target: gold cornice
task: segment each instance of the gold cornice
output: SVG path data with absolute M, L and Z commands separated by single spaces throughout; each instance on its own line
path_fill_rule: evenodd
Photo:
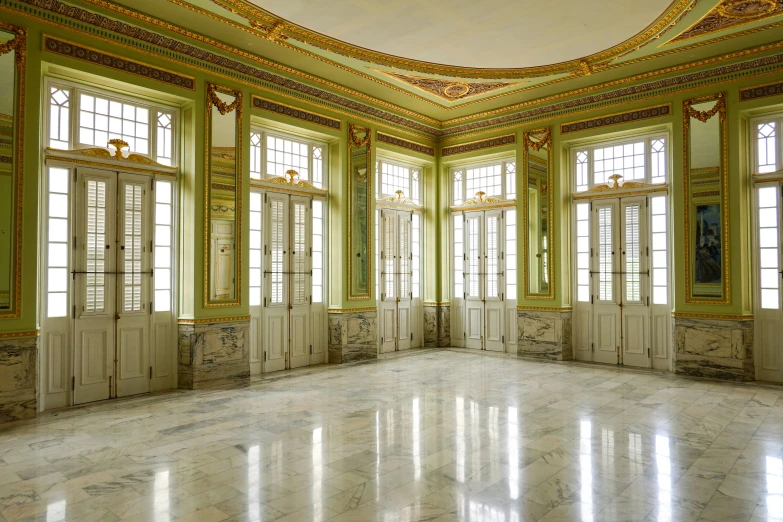
M 733 5 L 743 3 L 747 3 L 748 0 L 723 0 L 707 12 L 695 22 L 668 41 L 663 45 L 666 45 L 701 37 L 717 32 L 721 32 L 738 26 L 761 21 L 770 18 L 782 15 L 775 0 L 755 0 L 770 7 L 770 11 L 756 15 L 744 16 L 733 15 L 729 9 Z M 727 21 L 725 24 L 693 34 L 687 35 L 700 25 L 704 23 L 705 19 L 717 16 L 720 20 Z
M 252 316 L 243 316 L 225 317 L 215 318 L 193 319 L 181 318 L 177 320 L 177 323 L 183 325 L 195 325 L 215 323 L 235 322 L 246 321 L 250 321 Z
M 645 189 L 641 190 L 622 191 L 621 189 L 616 191 L 582 192 L 573 194 L 573 201 L 579 201 L 592 200 L 609 198 L 624 197 L 647 195 L 657 193 L 668 193 L 668 186 L 664 184 L 652 185 Z
M 518 311 L 540 311 L 563 312 L 568 312 L 572 311 L 572 307 L 551 307 L 529 306 L 520 306 L 522 305 L 516 307 Z
M 12 339 L 21 338 L 38 337 L 40 334 L 40 330 L 33 330 L 35 331 L 18 332 L 14 332 L 4 333 L 0 332 L 0 339 Z
M 488 93 L 503 89 L 519 86 L 526 82 L 488 82 L 464 81 L 452 79 L 433 78 L 401 73 L 393 71 L 385 71 L 381 69 L 373 68 L 368 68 L 377 73 L 382 74 L 407 85 L 415 89 L 420 90 L 452 104 L 448 106 L 437 105 L 442 108 L 451 107 L 456 103 Z M 428 82 L 438 82 L 442 85 L 440 89 L 428 89 L 419 85 Z M 472 94 L 470 92 L 472 86 L 483 86 L 488 83 L 492 85 L 484 91 Z M 458 95 L 454 96 L 449 96 L 447 89 L 455 87 L 465 90 Z M 510 92 L 516 92 L 516 89 Z M 486 100 L 483 97 L 481 101 Z M 459 104 L 461 107 L 465 104 Z
M 51 160 L 70 163 L 80 165 L 102 168 L 109 170 L 119 170 L 124 172 L 128 172 L 153 175 L 159 175 L 173 177 L 177 177 L 177 172 L 168 172 L 127 166 L 127 164 L 106 163 L 97 161 L 93 161 L 47 153 L 46 158 L 47 160 Z
M 750 321 L 754 320 L 754 315 L 727 315 L 713 314 L 697 313 L 675 312 L 671 312 L 673 317 L 689 318 L 700 319 L 723 320 Z
M 438 121 L 410 110 L 376 98 L 328 80 L 270 60 L 203 35 L 188 30 L 175 24 L 168 23 L 156 18 L 106 0 L 82 0 L 86 3 L 100 7 L 172 32 L 186 37 L 273 69 L 317 83 L 386 108 L 397 111 L 426 123 L 438 125 Z M 181 0 L 167 0 L 175 4 L 222 22 L 223 18 L 210 12 L 186 3 Z M 226 19 L 230 24 L 251 34 L 264 36 L 251 28 L 237 24 Z M 232 76 L 232 81 L 237 81 Z
M 378 307 L 366 307 L 364 308 L 330 308 L 327 309 L 327 314 L 342 314 L 364 312 L 376 312 Z
M 586 57 L 549 65 L 519 68 L 470 68 L 427 62 L 394 56 L 364 48 L 331 38 L 288 21 L 243 0 L 211 0 L 212 2 L 241 16 L 257 26 L 274 27 L 280 36 L 291 38 L 310 45 L 345 56 L 367 62 L 423 73 L 454 77 L 503 79 L 508 78 L 537 77 L 555 74 L 570 74 L 574 76 L 583 76 L 605 67 L 607 63 L 635 50 L 657 37 L 692 8 L 695 0 L 674 0 L 655 21 L 634 36 L 617 45 Z M 274 42 L 281 42 L 278 37 Z
M 159 163 L 146 156 L 134 153 L 130 153 L 126 156 L 122 153 L 121 149 L 127 147 L 127 143 L 121 140 L 110 140 L 109 144 L 116 147 L 114 154 L 107 148 L 94 147 L 68 150 L 56 149 L 48 147 L 45 150 L 47 157 L 56 157 L 60 154 L 67 154 L 80 155 L 95 158 L 103 158 L 115 161 L 112 163 L 99 163 L 120 170 L 127 170 L 124 162 L 128 162 L 158 168 L 168 172 L 168 175 L 175 175 L 178 168 L 165 165 Z M 149 169 L 143 169 L 146 171 L 158 173 L 159 172 Z M 65 156 L 56 158 L 66 160 Z

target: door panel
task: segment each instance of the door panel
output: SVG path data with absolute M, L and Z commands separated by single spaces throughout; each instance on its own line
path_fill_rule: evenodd
M 492 351 L 505 352 L 504 312 L 503 289 L 504 284 L 502 275 L 503 239 L 502 210 L 484 211 L 484 269 L 485 333 L 484 349 Z
M 380 279 L 381 283 L 380 310 L 380 353 L 387 353 L 394 352 L 397 348 L 397 299 L 399 290 L 397 276 L 398 236 L 397 219 L 397 212 L 393 210 L 383 210 L 381 214 L 381 258 Z

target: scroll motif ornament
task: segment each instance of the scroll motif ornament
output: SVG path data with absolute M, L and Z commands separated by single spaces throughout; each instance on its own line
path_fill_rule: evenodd
M 383 198 L 382 197 L 380 201 L 384 202 L 397 203 L 408 205 L 416 205 L 416 203 L 409 199 L 404 197 L 404 191 L 400 190 L 395 191 L 396 196 L 388 196 Z
M 540 151 L 542 149 L 546 149 L 550 147 L 552 142 L 551 127 L 542 128 L 523 132 L 523 141 L 525 145 L 536 151 Z
M 277 177 L 266 180 L 269 183 L 273 184 L 288 185 L 296 187 L 314 190 L 323 191 L 310 183 L 304 180 L 296 180 L 296 177 L 299 175 L 297 171 L 293 169 L 291 169 L 286 172 L 288 179 L 284 177 Z
M 714 107 L 707 111 L 700 111 L 693 109 L 693 105 L 696 100 L 692 100 L 685 104 L 684 105 L 687 116 L 692 117 L 704 123 L 711 119 L 715 114 L 719 114 L 721 124 L 726 122 L 726 97 L 725 93 L 719 93 L 716 97 L 716 102 Z
M 241 115 L 242 107 L 242 91 L 228 88 L 220 88 L 216 85 L 211 83 L 207 83 L 207 111 L 214 105 L 217 108 L 221 115 L 225 115 L 237 110 L 238 114 Z M 217 96 L 217 92 L 224 92 L 235 97 L 234 101 L 230 104 L 226 104 Z
M 369 145 L 371 134 L 369 129 L 350 123 L 349 124 L 349 137 L 351 144 L 355 147 L 361 147 Z M 358 134 L 365 133 L 365 138 L 359 138 Z
M 486 193 L 482 191 L 478 191 L 475 198 L 468 199 L 459 206 L 466 206 L 464 207 L 472 206 L 476 206 L 488 204 L 507 203 L 513 200 L 504 200 L 504 199 L 491 196 L 486 196 Z

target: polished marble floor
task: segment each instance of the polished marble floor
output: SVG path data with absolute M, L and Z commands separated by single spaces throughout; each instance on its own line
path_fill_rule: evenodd
M 783 521 L 783 387 L 723 383 L 606 367 L 547 363 L 454 351 L 422 351 L 405 356 L 364 364 L 295 371 L 240 388 L 182 392 L 110 402 L 43 416 L 35 422 L 0 431 L 0 522 L 23 520 L 73 521 L 369 521 L 462 520 L 494 522 L 651 520 L 668 521 Z

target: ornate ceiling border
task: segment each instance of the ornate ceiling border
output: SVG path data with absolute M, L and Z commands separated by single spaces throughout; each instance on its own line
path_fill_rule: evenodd
M 446 147 L 441 150 L 441 157 L 470 152 L 516 143 L 516 133 L 508 135 L 497 137 Z
M 778 95 L 783 95 L 783 82 L 777 82 L 773 83 L 767 84 L 746 88 L 740 89 L 739 94 L 739 99 L 741 102 Z
M 560 134 L 565 134 L 614 125 L 634 122 L 657 117 L 667 116 L 671 114 L 671 104 L 666 104 L 657 106 L 634 110 L 580 121 L 561 124 L 560 129 Z
M 471 98 L 499 90 L 521 85 L 525 82 L 468 82 L 451 79 L 432 78 L 370 68 L 370 70 L 385 75 L 405 84 L 451 103 Z
M 334 130 L 341 130 L 341 121 L 337 119 L 332 118 L 315 113 L 307 111 L 253 95 L 252 98 L 252 107 L 254 108 L 268 111 L 294 118 L 310 123 L 327 127 Z
M 526 122 L 525 120 L 550 115 L 562 111 L 566 113 L 595 109 L 615 103 L 620 103 L 626 98 L 644 95 L 650 96 L 664 94 L 670 94 L 691 83 L 699 82 L 703 85 L 705 80 L 716 79 L 726 76 L 733 80 L 740 79 L 744 76 L 753 76 L 755 70 L 763 68 L 783 69 L 783 54 L 774 55 L 697 72 L 666 78 L 561 102 L 556 104 L 538 107 L 493 118 L 449 128 L 439 132 L 440 139 L 458 138 L 460 134 L 480 130 L 488 132 L 512 125 Z M 774 46 L 783 48 L 783 41 Z
M 387 144 L 430 156 L 435 156 L 435 150 L 433 147 L 414 142 L 380 132 L 381 131 L 376 131 L 376 135 L 378 142 L 382 142 Z
M 341 41 L 303 27 L 275 15 L 245 0 L 210 0 L 214 3 L 248 20 L 251 25 L 261 29 L 274 41 L 289 38 L 332 52 L 355 59 L 376 64 L 429 74 L 466 78 L 481 78 L 485 77 L 495 79 L 545 76 L 555 74 L 569 74 L 580 76 L 591 73 L 604 67 L 610 62 L 641 47 L 661 34 L 678 21 L 695 6 L 698 0 L 674 0 L 656 20 L 636 35 L 613 47 L 582 58 L 544 66 L 516 68 L 472 68 L 432 63 L 395 56 L 375 51 Z
M 723 0 L 709 11 L 696 22 L 667 42 L 667 45 L 725 30 L 734 27 L 760 21 L 777 16 L 783 15 L 783 1 L 779 0 Z M 763 9 L 754 11 L 751 9 Z
M 73 58 L 100 66 L 132 74 L 189 90 L 195 91 L 195 78 L 175 73 L 140 62 L 121 57 L 102 51 L 70 42 L 65 40 L 47 35 L 43 35 L 43 49 L 56 54 Z

